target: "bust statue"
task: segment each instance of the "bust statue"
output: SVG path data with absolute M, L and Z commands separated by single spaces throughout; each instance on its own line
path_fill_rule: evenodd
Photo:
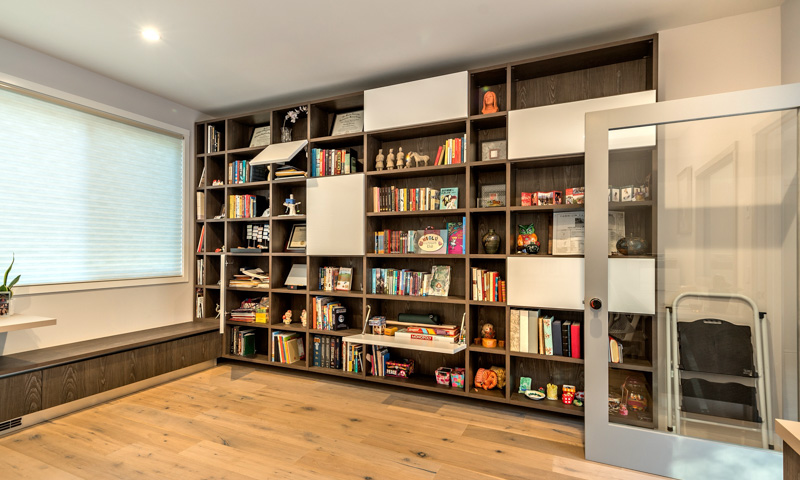
M 498 109 L 497 98 L 495 92 L 491 91 L 487 91 L 483 97 L 483 103 L 481 113 L 485 114 L 498 112 L 499 108 Z

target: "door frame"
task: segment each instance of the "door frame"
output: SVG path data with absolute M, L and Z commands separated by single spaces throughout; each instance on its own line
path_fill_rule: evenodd
M 585 175 L 587 179 L 585 193 L 585 306 L 584 317 L 586 402 L 585 407 L 585 457 L 589 460 L 675 478 L 780 478 L 782 467 L 782 455 L 778 452 L 675 435 L 669 432 L 644 429 L 609 423 L 607 402 L 602 401 L 608 394 L 608 275 L 609 264 L 607 234 L 609 167 L 608 138 L 610 130 L 676 123 L 800 108 L 800 83 L 763 88 L 669 101 L 637 106 L 587 113 L 585 125 Z M 592 298 L 601 299 L 602 306 L 596 311 L 588 307 Z

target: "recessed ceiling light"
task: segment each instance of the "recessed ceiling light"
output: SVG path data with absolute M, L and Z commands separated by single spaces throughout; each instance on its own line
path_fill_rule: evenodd
M 147 28 L 143 30 L 142 31 L 142 37 L 149 41 L 155 41 L 160 40 L 161 37 L 159 32 L 156 30 L 151 28 Z

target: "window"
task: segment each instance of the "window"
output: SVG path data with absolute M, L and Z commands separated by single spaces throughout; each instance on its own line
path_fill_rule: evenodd
M 182 136 L 83 107 L 0 84 L 0 125 L 0 269 L 4 270 L 15 253 L 14 273 L 23 275 L 19 285 L 34 285 L 183 276 L 183 157 L 184 141 Z

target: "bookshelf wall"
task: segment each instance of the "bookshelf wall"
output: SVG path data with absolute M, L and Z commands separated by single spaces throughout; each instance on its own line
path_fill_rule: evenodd
M 350 149 L 358 155 L 356 173 L 364 173 L 366 255 L 319 257 L 284 249 L 293 225 L 305 223 L 305 216 L 281 217 L 283 200 L 292 194 L 306 212 L 305 177 L 272 179 L 231 185 L 227 167 L 231 162 L 254 158 L 264 147 L 249 147 L 254 128 L 271 126 L 271 143 L 279 143 L 286 113 L 301 105 L 294 105 L 197 123 L 196 184 L 204 168 L 207 176 L 197 190 L 204 194 L 206 218 L 195 222 L 197 239 L 205 226 L 205 243 L 196 257 L 204 263 L 204 279 L 195 286 L 204 301 L 202 316 L 214 318 L 216 305 L 224 303 L 224 358 L 322 373 L 582 416 L 583 408 L 552 401 L 532 401 L 518 393 L 520 376 L 531 377 L 533 387 L 569 384 L 583 391 L 583 359 L 510 351 L 510 313 L 512 309 L 537 309 L 561 319 L 582 320 L 583 310 L 555 308 L 545 302 L 540 305 L 480 301 L 472 298 L 472 269 L 477 268 L 498 272 L 502 280 L 508 279 L 508 259 L 519 256 L 553 258 L 551 241 L 554 212 L 583 211 L 583 205 L 522 206 L 521 192 L 561 190 L 585 185 L 584 155 L 580 152 L 490 160 L 481 159 L 483 142 L 509 139 L 510 112 L 656 89 L 656 35 L 606 45 L 495 66 L 468 72 L 467 117 L 339 136 L 330 135 L 336 114 L 366 109 L 364 92 L 307 103 L 308 115 L 290 125 L 292 140 L 309 140 L 307 150 L 291 160 L 292 166 L 311 172 L 311 149 Z M 448 324 L 459 325 L 465 317 L 467 348 L 452 354 L 396 347 L 391 349 L 392 357 L 414 359 L 417 372 L 410 378 L 383 377 L 313 366 L 311 347 L 315 336 L 346 337 L 361 334 L 367 311 L 395 320 L 400 313 L 437 314 Z M 442 229 L 465 218 L 464 254 L 435 255 L 380 253 L 374 250 L 374 232 L 385 230 L 422 230 L 428 227 Z M 415 297 L 371 293 L 371 272 L 374 267 L 430 271 L 433 265 L 448 265 L 452 273 L 448 297 Z M 456 210 L 400 211 L 374 211 L 373 187 L 459 189 Z M 653 398 L 657 398 L 654 382 L 655 334 L 654 316 L 643 316 L 629 339 L 634 356 L 619 364 L 610 364 L 613 380 L 623 382 L 630 373 L 645 376 Z M 635 184 L 650 176 L 651 200 L 655 196 L 655 146 L 623 150 L 612 155 L 611 179 L 614 185 Z M 417 152 L 435 158 L 438 147 L 456 136 L 465 140 L 461 163 L 388 170 L 378 170 L 375 163 L 378 153 Z M 333 297 L 347 308 L 350 329 L 332 332 L 300 325 L 299 314 L 304 307 L 310 315 L 316 297 Z M 655 201 L 610 203 L 609 209 L 625 211 L 626 230 L 651 242 L 645 258 L 653 258 L 656 237 Z M 230 195 L 256 194 L 267 199 L 272 215 L 253 219 L 214 219 Z M 230 322 L 228 313 L 246 298 L 270 296 L 270 315 L 266 324 Z M 307 359 L 290 363 L 275 362 L 276 346 L 271 340 L 276 332 L 296 332 L 304 344 Z M 353 275 L 351 291 L 320 291 L 319 267 L 352 267 Z M 255 223 L 270 227 L 270 247 L 259 253 L 237 253 L 231 250 L 242 245 L 245 225 Z M 244 266 L 261 268 L 271 276 L 270 288 L 238 289 L 227 287 L 234 273 Z M 256 329 L 256 355 L 247 358 L 229 353 L 233 325 Z M 505 368 L 507 383 L 504 389 L 483 390 L 473 387 L 476 370 L 496 366 Z M 516 254 L 517 225 L 534 224 L 541 246 L 537 255 Z M 438 367 L 465 368 L 464 389 L 437 385 L 433 374 Z M 308 289 L 291 291 L 283 284 L 292 266 L 306 263 Z M 483 323 L 492 323 L 503 346 L 489 349 L 473 343 Z M 480 199 L 485 186 L 504 186 L 506 198 L 502 206 L 486 206 Z M 481 239 L 491 228 L 502 237 L 498 252 L 486 253 Z M 496 92 L 498 112 L 481 114 L 481 104 L 486 89 Z M 209 126 L 219 132 L 220 151 L 210 151 Z M 284 326 L 280 317 L 291 308 L 294 322 Z M 531 289 L 548 280 L 531 273 Z M 222 186 L 211 186 L 214 179 L 223 181 Z M 221 265 L 222 252 L 227 260 L 225 268 Z M 656 427 L 652 420 L 643 426 Z

